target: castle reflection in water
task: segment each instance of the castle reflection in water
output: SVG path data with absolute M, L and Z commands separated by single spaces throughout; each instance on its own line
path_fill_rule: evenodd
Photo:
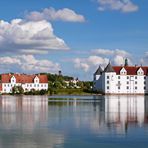
M 22 133 L 26 136 L 26 142 L 28 142 L 28 135 L 30 136 L 29 143 L 44 144 L 48 146 L 53 147 L 57 144 L 63 144 L 67 136 L 79 131 L 90 132 L 95 134 L 106 135 L 113 132 L 117 134 L 126 134 L 128 130 L 132 127 L 144 127 L 148 122 L 148 96 L 95 96 L 85 97 L 88 99 L 84 100 L 74 99 L 73 101 L 69 100 L 61 101 L 48 101 L 48 96 L 2 96 L 0 98 L 0 140 L 1 138 L 0 146 L 4 146 L 5 142 L 7 143 L 7 139 L 4 138 L 10 135 L 14 135 L 14 130 L 18 136 Z M 11 139 L 13 143 L 18 143 L 18 137 L 14 137 L 12 136 Z
M 129 124 L 136 124 L 140 126 L 148 123 L 148 96 L 132 96 L 127 96 L 93 96 L 93 100 L 89 102 L 90 101 L 79 101 L 79 100 L 59 102 L 48 102 L 48 96 L 36 96 L 32 97 L 28 96 L 2 96 L 0 99 L 0 123 L 7 128 L 13 126 L 17 128 L 21 126 L 32 128 L 38 124 L 44 124 L 48 122 L 55 122 L 49 120 L 50 116 L 56 116 L 58 119 L 60 115 L 60 118 L 64 117 L 69 114 L 70 111 L 72 115 L 77 121 L 80 116 L 82 122 L 91 119 L 91 121 L 89 120 L 86 122 L 94 122 L 98 125 L 103 122 L 109 127 L 113 125 L 119 125 L 126 129 Z M 90 118 L 88 115 L 86 120 L 82 114 L 77 114 L 83 111 L 84 115 L 86 110 L 89 111 Z M 68 110 L 62 110 L 66 107 L 70 106 L 71 112 L 68 108 Z

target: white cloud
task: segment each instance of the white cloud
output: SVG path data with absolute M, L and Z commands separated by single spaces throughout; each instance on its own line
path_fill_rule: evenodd
M 91 53 L 104 56 L 112 56 L 119 55 L 126 58 L 127 57 L 131 56 L 130 55 L 127 51 L 119 49 L 112 50 L 106 49 L 96 49 L 91 51 L 93 52 Z
M 26 17 L 27 19 L 35 21 L 46 20 L 50 21 L 59 20 L 69 22 L 85 22 L 85 17 L 82 15 L 78 14 L 74 11 L 70 9 L 66 8 L 61 9 L 57 10 L 53 9 L 55 8 L 49 7 L 51 8 L 45 8 L 42 12 L 34 11 L 27 14 Z
M 89 65 L 85 62 L 85 59 L 76 58 L 75 60 L 74 58 L 74 64 L 75 68 L 84 70 L 86 73 L 89 69 Z
M 0 66 L 1 72 L 17 72 L 32 73 L 45 72 L 49 72 L 54 73 L 59 71 L 60 69 L 60 65 L 57 63 L 51 62 L 53 61 L 45 60 L 40 60 L 36 59 L 33 55 L 21 55 L 23 56 L 18 55 L 16 56 L 10 57 L 6 56 L 8 57 L 0 57 Z
M 0 21 L 0 49 L 1 53 L 19 53 L 17 52 L 23 53 L 27 53 L 31 54 L 32 53 L 45 53 L 49 51 L 50 50 L 65 50 L 69 49 L 68 47 L 63 40 L 54 35 L 53 29 L 51 24 L 45 20 L 40 21 L 36 22 L 31 21 L 27 21 L 20 19 L 15 19 L 10 22 L 11 23 L 4 21 Z
M 116 65 L 124 65 L 125 63 L 125 58 L 124 57 L 120 55 L 116 55 L 112 60 L 113 64 Z M 132 60 L 130 58 L 126 58 L 128 59 L 128 64 L 131 65 L 133 64 Z
M 83 70 L 86 72 L 93 68 L 94 68 L 95 70 L 96 66 L 100 65 L 104 66 L 110 61 L 106 58 L 104 58 L 97 56 L 90 56 L 87 58 L 78 58 L 74 59 L 74 64 L 75 68 Z
M 111 61 L 112 65 L 124 65 L 125 59 L 126 58 L 128 58 L 128 61 L 129 65 L 132 65 L 132 62 L 130 53 L 126 52 L 125 50 L 121 50 L 117 49 L 115 50 L 103 49 L 95 49 L 97 50 L 92 50 L 91 55 L 86 58 L 77 58 L 74 60 L 74 64 L 75 68 L 83 70 L 86 72 L 91 71 L 89 70 L 93 70 L 93 73 L 95 69 L 100 65 L 103 67 L 104 67 L 109 63 L 107 62 Z
M 130 0 L 97 0 L 99 5 L 98 9 L 99 11 L 112 10 L 120 11 L 126 13 L 138 11 L 139 7 Z

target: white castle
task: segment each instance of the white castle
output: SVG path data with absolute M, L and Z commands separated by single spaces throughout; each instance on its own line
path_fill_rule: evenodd
M 94 74 L 94 78 L 93 83 L 94 81 L 93 89 L 96 91 L 100 91 L 104 93 L 105 94 L 148 94 L 148 67 L 144 66 L 128 66 L 128 61 L 126 58 L 125 63 L 125 65 L 123 66 L 112 66 L 110 62 L 109 63 L 104 70 L 99 66 L 99 67 L 95 73 Z

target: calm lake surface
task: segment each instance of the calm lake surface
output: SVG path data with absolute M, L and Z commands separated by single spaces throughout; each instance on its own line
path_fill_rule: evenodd
M 0 148 L 99 148 L 144 148 L 148 147 L 148 96 L 80 96 L 61 96 L 63 97 L 56 96 L 48 102 L 48 96 L 0 96 Z

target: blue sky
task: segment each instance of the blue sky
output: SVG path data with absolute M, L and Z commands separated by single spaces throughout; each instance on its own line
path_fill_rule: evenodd
M 22 1 L 16 0 L 6 0 L 4 1 L 0 1 L 0 48 L 1 52 L 0 59 L 0 73 L 9 72 L 17 72 L 34 73 L 48 71 L 46 72 L 57 73 L 59 69 L 66 75 L 70 75 L 85 80 L 91 80 L 92 75 L 99 65 L 103 67 L 107 64 L 110 59 L 113 65 L 119 65 L 123 64 L 125 58 L 129 58 L 129 64 L 139 64 L 147 65 L 148 61 L 148 21 L 147 17 L 148 5 L 148 1 L 144 0 L 68 0 L 31 0 L 27 1 L 23 0 Z

